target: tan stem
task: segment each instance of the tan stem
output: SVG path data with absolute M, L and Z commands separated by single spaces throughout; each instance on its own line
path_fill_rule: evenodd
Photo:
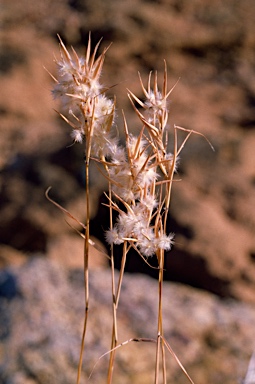
M 85 171 L 86 193 L 86 230 L 84 244 L 84 279 L 85 301 L 85 310 L 84 315 L 83 330 L 81 344 L 79 362 L 77 374 L 77 379 L 76 383 L 78 384 L 80 383 L 82 367 L 83 355 L 85 343 L 85 339 L 88 319 L 89 305 L 89 249 L 90 227 L 90 210 L 89 187 L 89 158 L 90 157 L 86 156 L 85 165 Z
M 115 281 L 115 273 L 114 258 L 113 245 L 111 245 L 111 268 L 112 290 L 112 304 L 113 318 L 112 331 L 111 350 L 109 362 L 107 380 L 107 384 L 111 384 L 112 383 L 114 364 L 115 356 L 116 352 L 115 347 L 116 347 L 118 342 L 117 325 L 117 307 L 116 302 Z M 109 181 L 109 190 L 110 212 L 110 229 L 114 228 L 113 227 L 112 206 L 112 200 L 111 185 Z
M 164 259 L 164 252 L 161 248 L 157 254 L 159 266 L 158 288 L 158 318 L 157 339 L 156 357 L 155 374 L 155 379 L 154 383 L 157 384 L 159 383 L 159 373 L 160 351 L 160 346 L 162 349 L 162 356 L 164 357 L 165 355 L 164 350 L 164 346 L 162 342 L 163 332 L 162 311 L 162 299 L 163 281 Z M 165 362 L 163 360 L 163 373 L 164 383 L 166 383 L 166 381 Z

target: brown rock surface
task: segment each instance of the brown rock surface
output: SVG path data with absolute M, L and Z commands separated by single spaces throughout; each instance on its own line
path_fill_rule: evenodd
M 126 86 L 141 96 L 137 73 L 138 69 L 144 78 L 151 69 L 162 71 L 164 57 L 169 67 L 169 83 L 173 85 L 180 76 L 182 78 L 172 95 L 170 125 L 176 124 L 204 133 L 216 148 L 214 153 L 201 137 L 192 137 L 182 153 L 179 176 L 184 181 L 175 184 L 172 206 L 173 230 L 177 231 L 175 251 L 169 257 L 170 278 L 203 288 L 224 296 L 232 296 L 242 300 L 255 302 L 254 277 L 255 232 L 254 185 L 255 176 L 254 91 L 254 48 L 255 44 L 253 18 L 255 11 L 254 2 L 246 0 L 239 5 L 233 1 L 227 3 L 204 1 L 185 2 L 105 1 L 44 1 L 38 4 L 24 0 L 1 4 L 1 86 L 3 90 L 0 96 L 1 128 L 1 220 L 0 239 L 3 244 L 25 252 L 46 252 L 55 238 L 71 231 L 66 225 L 61 214 L 44 198 L 44 192 L 49 185 L 53 185 L 52 196 L 80 219 L 84 221 L 83 194 L 83 163 L 81 146 L 66 148 L 70 143 L 68 128 L 52 110 L 58 106 L 52 101 L 50 91 L 53 82 L 43 66 L 54 74 L 53 54 L 58 52 L 56 34 L 60 33 L 64 40 L 81 50 L 86 43 L 88 31 L 92 31 L 93 42 L 102 36 L 105 44 L 113 40 L 105 65 L 104 80 L 106 85 L 119 84 L 112 89 L 117 96 L 119 110 L 125 109 L 131 130 L 140 127 L 126 96 Z M 97 199 L 105 185 L 105 180 L 98 181 L 96 168 L 92 173 L 93 183 L 93 208 L 97 206 Z M 198 268 L 190 268 L 195 259 Z

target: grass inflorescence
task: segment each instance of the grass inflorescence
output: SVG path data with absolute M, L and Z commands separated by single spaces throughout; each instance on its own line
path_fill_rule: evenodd
M 160 375 L 166 384 L 166 370 L 165 351 L 167 350 L 172 354 L 187 377 L 192 382 L 188 374 L 164 337 L 162 311 L 162 300 L 164 257 L 166 251 L 170 251 L 174 241 L 174 234 L 168 231 L 167 220 L 170 208 L 172 186 L 178 167 L 180 153 L 191 134 L 197 132 L 176 126 L 173 127 L 173 143 L 169 139 L 170 128 L 168 122 L 169 98 L 176 84 L 168 90 L 166 61 L 164 65 L 163 86 L 159 88 L 157 72 L 149 74 L 146 87 L 139 73 L 138 77 L 144 96 L 142 101 L 132 91 L 128 90 L 127 95 L 140 122 L 140 128 L 137 135 L 130 134 L 127 120 L 123 111 L 123 121 L 125 145 L 121 145 L 116 134 L 115 123 L 115 114 L 116 100 L 108 98 L 106 94 L 107 89 L 103 86 L 100 79 L 106 53 L 109 47 L 105 48 L 99 56 L 98 51 L 100 41 L 92 51 L 90 35 L 89 37 L 85 57 L 80 57 L 72 47 L 69 52 L 59 36 L 60 58 L 55 60 L 57 67 L 57 78 L 53 77 L 55 84 L 52 93 L 55 98 L 60 98 L 67 112 L 59 115 L 71 126 L 71 137 L 74 143 L 84 144 L 86 192 L 86 203 L 87 216 L 86 223 L 82 225 L 85 230 L 84 243 L 84 270 L 85 304 L 84 323 L 79 364 L 77 371 L 77 384 L 80 383 L 82 370 L 83 352 L 86 348 L 87 321 L 89 313 L 89 262 L 90 220 L 89 208 L 90 204 L 89 169 L 92 161 L 96 162 L 108 182 L 107 194 L 110 226 L 104 235 L 111 248 L 110 256 L 112 279 L 112 308 L 113 318 L 111 344 L 109 348 L 109 368 L 105 378 L 108 384 L 112 383 L 115 357 L 118 348 L 125 344 L 118 342 L 117 313 L 127 254 L 132 247 L 137 253 L 137 257 L 142 257 L 145 263 L 149 264 L 151 256 L 156 255 L 158 262 L 158 301 L 157 306 L 158 318 L 157 333 L 152 339 L 136 338 L 127 341 L 156 342 L 155 361 L 155 384 L 159 382 Z M 118 282 L 115 284 L 114 253 L 114 245 L 123 245 L 122 263 Z M 177 135 L 180 130 L 186 133 L 184 141 L 178 146 Z M 61 207 L 63 211 L 73 218 L 71 214 Z M 117 213 L 117 219 L 113 223 L 113 218 Z

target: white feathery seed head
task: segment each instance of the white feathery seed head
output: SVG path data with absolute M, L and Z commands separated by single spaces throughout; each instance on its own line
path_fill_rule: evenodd
M 102 91 L 103 87 L 100 81 L 100 77 L 104 60 L 105 53 L 108 48 L 104 49 L 103 53 L 96 59 L 95 58 L 99 43 L 91 55 L 91 41 L 89 36 L 86 58 L 79 57 L 73 48 L 70 54 L 59 36 L 60 46 L 60 60 L 55 59 L 58 69 L 58 76 L 55 80 L 56 84 L 52 91 L 54 98 L 60 98 L 62 102 L 62 106 L 67 109 L 69 113 L 72 117 L 76 116 L 79 121 L 85 121 L 79 129 L 73 129 L 71 136 L 75 142 L 81 143 L 84 137 L 90 139 L 93 156 L 109 156 L 111 136 L 109 133 L 114 120 L 115 103 L 106 97 Z M 90 134 L 94 135 L 96 140 L 91 139 Z M 69 124 L 73 127 L 72 123 L 65 119 Z
M 111 185 L 114 200 L 121 202 L 125 207 L 124 212 L 118 207 L 119 214 L 115 225 L 105 233 L 108 244 L 121 244 L 127 240 L 136 247 L 145 257 L 150 257 L 160 250 L 169 251 L 173 243 L 174 234 L 166 235 L 165 221 L 161 218 L 161 211 L 164 212 L 165 202 L 170 200 L 163 195 L 169 190 L 172 180 L 167 179 L 172 172 L 177 170 L 178 159 L 166 151 L 167 143 L 166 136 L 168 132 L 164 131 L 167 126 L 168 112 L 168 97 L 172 91 L 167 91 L 167 72 L 165 64 L 164 83 L 161 91 L 159 91 L 157 81 L 157 73 L 155 73 L 153 86 L 151 83 L 151 74 L 149 75 L 147 91 L 140 77 L 140 81 L 145 98 L 144 102 L 137 98 L 133 93 L 129 91 L 129 97 L 136 112 L 143 125 L 140 133 L 136 136 L 129 133 L 126 121 L 124 116 L 124 123 L 126 138 L 126 147 L 122 147 L 112 132 L 115 113 L 115 102 L 106 97 L 103 86 L 100 81 L 100 77 L 107 48 L 96 58 L 99 43 L 91 54 L 91 41 L 89 36 L 87 51 L 85 58 L 78 56 L 73 48 L 70 54 L 60 38 L 60 60 L 55 60 L 58 68 L 58 75 L 55 86 L 52 92 L 55 98 L 60 98 L 64 107 L 68 109 L 72 121 L 60 114 L 72 128 L 71 136 L 74 142 L 81 143 L 85 140 L 90 145 L 89 150 L 90 157 L 97 157 L 107 172 L 107 178 Z M 135 100 L 144 110 L 144 115 L 135 107 Z

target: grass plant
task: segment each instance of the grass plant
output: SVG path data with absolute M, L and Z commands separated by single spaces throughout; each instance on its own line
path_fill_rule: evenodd
M 167 382 L 166 363 L 166 350 L 172 354 L 191 383 L 194 383 L 165 339 L 162 314 L 162 297 L 164 262 L 165 252 L 170 250 L 174 242 L 174 234 L 168 231 L 167 220 L 170 208 L 172 187 L 177 169 L 181 150 L 192 133 L 201 134 L 178 126 L 173 127 L 173 142 L 169 141 L 170 128 L 168 124 L 169 98 L 176 84 L 168 90 L 167 77 L 167 66 L 164 62 L 163 86 L 159 88 L 157 72 L 149 74 L 146 87 L 139 73 L 138 75 L 144 99 L 140 99 L 129 89 L 127 93 L 134 110 L 140 120 L 140 129 L 136 136 L 130 133 L 124 112 L 122 112 L 125 141 L 125 147 L 120 144 L 116 134 L 115 119 L 116 101 L 107 97 L 106 93 L 107 89 L 102 85 L 100 78 L 106 53 L 109 47 L 103 49 L 102 53 L 98 55 L 99 42 L 92 51 L 90 35 L 89 37 L 85 57 L 80 57 L 73 48 L 67 49 L 59 36 L 60 58 L 55 59 L 58 73 L 56 78 L 52 76 L 55 82 L 53 92 L 54 98 L 60 98 L 63 106 L 67 110 L 66 114 L 58 113 L 71 126 L 71 136 L 74 142 L 84 145 L 86 193 L 86 208 L 87 216 L 85 224 L 80 223 L 85 230 L 84 241 L 84 264 L 85 312 L 79 364 L 77 371 L 77 384 L 81 383 L 83 352 L 86 347 L 86 335 L 89 312 L 89 278 L 90 206 L 89 171 L 91 162 L 95 161 L 108 182 L 109 187 L 107 193 L 110 225 L 104 236 L 111 247 L 110 257 L 112 280 L 112 335 L 109 350 L 109 367 L 106 376 L 106 384 L 111 384 L 113 380 L 115 358 L 118 348 L 130 341 L 155 342 L 155 384 Z M 127 254 L 133 248 L 146 264 L 150 264 L 150 257 L 156 255 L 158 262 L 158 301 L 157 305 L 158 317 L 157 334 L 150 339 L 133 339 L 120 343 L 118 339 L 118 330 L 117 323 L 119 302 Z M 115 284 L 114 245 L 123 245 L 122 263 L 117 284 Z M 178 134 L 181 130 L 186 134 L 183 142 L 178 146 Z M 73 219 L 77 221 L 71 214 L 54 202 L 61 209 Z M 117 220 L 113 223 L 113 213 L 117 214 Z

